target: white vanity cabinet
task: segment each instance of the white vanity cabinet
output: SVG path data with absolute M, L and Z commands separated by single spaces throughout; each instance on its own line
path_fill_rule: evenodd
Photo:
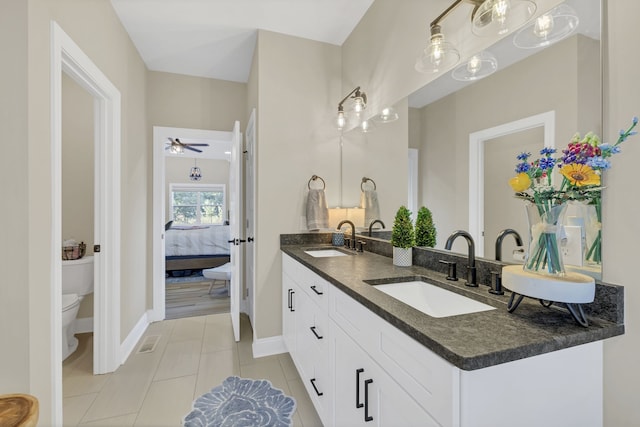
M 329 323 L 327 307 L 327 289 L 330 285 L 326 281 L 288 256 L 283 255 L 283 332 L 285 344 L 298 370 L 302 380 L 321 419 L 325 425 L 329 425 L 329 418 L 332 411 L 333 398 L 331 392 L 333 378 L 329 370 Z
M 602 341 L 596 341 L 471 371 L 463 370 L 447 361 L 382 318 L 351 297 L 287 255 L 283 253 L 283 330 L 284 340 L 319 415 L 325 426 L 382 426 L 505 427 L 572 426 L 601 427 L 603 415 L 602 402 Z M 537 334 L 549 334 L 542 327 Z M 478 333 L 482 333 L 482 325 L 478 325 Z

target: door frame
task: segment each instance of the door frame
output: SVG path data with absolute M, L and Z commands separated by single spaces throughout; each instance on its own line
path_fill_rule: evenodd
M 475 241 L 476 256 L 484 257 L 484 240 L 482 236 L 484 227 L 484 144 L 492 139 L 538 127 L 544 127 L 544 136 L 543 147 L 555 148 L 555 110 L 542 113 L 475 132 L 469 135 L 469 232 Z
M 52 284 L 51 313 L 53 401 L 52 406 L 52 422 L 56 425 L 62 424 L 62 297 L 62 264 L 61 260 L 62 232 L 62 72 L 66 74 L 94 97 L 95 191 L 94 199 L 95 207 L 94 230 L 96 244 L 100 244 L 103 250 L 94 255 L 94 349 L 93 370 L 95 375 L 115 371 L 122 361 L 120 334 L 120 218 L 121 205 L 120 184 L 121 110 L 121 96 L 119 91 L 90 59 L 55 21 L 51 21 L 51 168 L 52 208 L 51 269 Z
M 231 140 L 233 132 L 185 128 L 153 126 L 153 188 L 152 255 L 153 259 L 152 264 L 153 289 L 152 308 L 148 313 L 148 318 L 151 322 L 164 320 L 166 307 L 165 270 L 165 247 L 164 243 L 166 210 L 165 185 L 165 172 L 166 168 L 165 143 L 168 137 L 174 137 L 178 134 L 180 138 L 220 141 Z

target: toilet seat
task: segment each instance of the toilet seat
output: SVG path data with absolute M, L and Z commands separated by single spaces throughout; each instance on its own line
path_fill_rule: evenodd
M 70 310 L 74 308 L 78 305 L 80 304 L 80 299 L 77 294 L 63 294 L 62 297 L 62 311 L 64 312 Z

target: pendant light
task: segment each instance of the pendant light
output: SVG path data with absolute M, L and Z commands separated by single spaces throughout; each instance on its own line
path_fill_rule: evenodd
M 348 120 L 344 110 L 344 103 L 349 99 L 353 99 L 350 111 L 354 113 L 357 117 L 366 109 L 367 103 L 367 97 L 365 92 L 361 90 L 360 85 L 354 89 L 338 103 L 338 110 L 336 118 L 334 120 L 334 125 L 341 130 L 347 127 L 349 121 Z
M 579 18 L 574 9 L 565 4 L 561 4 L 550 11 L 540 16 L 533 22 L 520 30 L 514 37 L 514 46 L 525 49 L 529 49 L 548 46 L 561 40 L 572 34 L 577 28 L 579 24 Z
M 197 159 L 194 159 L 194 167 L 191 168 L 189 178 L 193 181 L 199 181 L 203 178 L 202 177 L 201 171 L 199 167 L 197 167 Z

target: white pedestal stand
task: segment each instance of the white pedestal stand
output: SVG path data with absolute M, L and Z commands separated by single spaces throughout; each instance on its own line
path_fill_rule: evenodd
M 564 304 L 577 322 L 584 327 L 589 326 L 586 317 L 580 304 L 593 302 L 595 294 L 595 280 L 591 277 L 581 273 L 569 272 L 563 277 L 555 277 L 532 273 L 524 270 L 521 265 L 509 265 L 502 268 L 502 282 L 504 287 L 513 291 L 507 307 L 509 312 L 513 312 L 525 296 L 532 298 L 539 299 L 543 306 L 549 307 L 555 302 Z

